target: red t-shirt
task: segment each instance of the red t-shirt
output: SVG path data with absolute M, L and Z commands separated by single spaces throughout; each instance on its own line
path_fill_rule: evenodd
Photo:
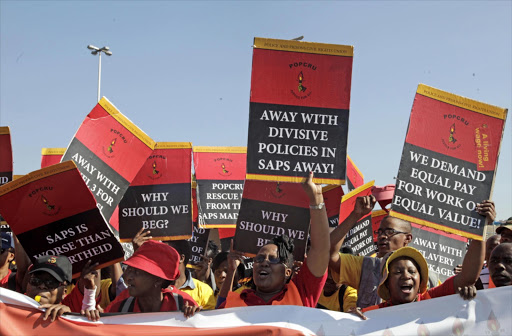
M 7 288 L 8 288 L 8 284 L 9 276 L 10 276 L 12 272 L 9 268 L 7 275 L 4 278 L 0 279 L 0 287 Z
M 322 292 L 327 276 L 327 272 L 321 277 L 317 277 L 312 274 L 307 265 L 307 262 L 304 262 L 303 265 L 298 273 L 292 280 L 296 286 L 305 307 L 316 307 L 318 301 Z M 282 291 L 274 296 L 267 302 L 257 296 L 255 290 L 251 289 L 243 290 L 240 294 L 240 296 L 248 306 L 265 305 L 271 305 L 274 300 L 282 300 L 288 288 L 286 284 Z M 219 305 L 218 309 L 225 308 L 226 300 Z
M 169 287 L 171 288 L 162 289 L 162 293 L 164 294 L 163 300 L 160 308 L 160 312 L 177 311 L 178 309 L 172 293 L 180 294 L 183 298 L 183 303 L 188 302 L 188 305 L 193 306 L 198 306 L 194 299 L 187 294 L 181 291 L 173 286 Z M 106 307 L 105 312 L 118 312 L 121 308 L 121 304 L 126 298 L 130 297 L 128 288 L 122 292 Z M 136 298 L 133 312 L 140 312 L 140 308 L 138 305 L 138 301 Z
M 453 277 L 448 278 L 445 282 L 438 286 L 432 288 L 428 290 L 422 294 L 418 294 L 416 301 L 426 300 L 439 297 L 455 294 L 454 281 L 455 276 L 451 276 Z M 377 305 L 371 306 L 363 309 L 363 312 L 388 307 L 393 305 L 390 301 L 386 301 Z
M 72 312 L 79 313 L 80 313 L 82 305 L 83 299 L 83 295 L 78 288 L 78 286 L 74 286 L 73 290 L 69 294 L 65 296 L 61 303 L 62 304 L 68 306 Z

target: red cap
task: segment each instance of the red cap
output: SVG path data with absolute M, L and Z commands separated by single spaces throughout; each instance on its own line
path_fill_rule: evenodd
M 180 258 L 178 252 L 173 247 L 161 242 L 150 240 L 141 245 L 129 259 L 124 262 L 127 265 L 139 269 L 156 276 L 168 280 L 174 280 L 180 276 L 179 267 L 179 262 Z

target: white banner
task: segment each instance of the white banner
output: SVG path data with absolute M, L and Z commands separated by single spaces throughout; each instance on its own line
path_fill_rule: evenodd
M 34 313 L 38 306 L 36 302 L 24 295 L 0 288 L 0 335 L 23 334 L 46 335 L 69 334 L 74 333 L 78 335 L 147 334 L 153 335 L 174 333 L 182 335 L 254 335 L 258 334 L 313 335 L 377 335 L 381 336 L 402 335 L 432 336 L 439 335 L 487 335 L 491 336 L 512 335 L 512 286 L 479 291 L 475 300 L 465 301 L 455 295 L 371 311 L 367 313 L 368 320 L 363 321 L 353 315 L 317 309 L 294 306 L 259 306 L 199 312 L 194 317 L 187 319 L 180 313 L 171 312 L 163 313 L 145 313 L 105 316 L 95 323 L 87 321 L 84 317 L 67 315 L 52 323 L 41 321 L 39 312 Z

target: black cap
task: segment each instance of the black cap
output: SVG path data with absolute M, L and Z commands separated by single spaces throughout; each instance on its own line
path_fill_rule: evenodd
M 12 236 L 9 233 L 5 232 L 0 232 L 1 242 L 1 249 L 5 249 L 14 248 Z
M 70 262 L 66 256 L 58 255 L 60 256 L 44 256 L 37 259 L 32 266 L 29 274 L 40 271 L 46 272 L 52 275 L 56 279 L 60 282 L 67 281 L 68 284 L 71 283 L 72 277 L 72 266 Z

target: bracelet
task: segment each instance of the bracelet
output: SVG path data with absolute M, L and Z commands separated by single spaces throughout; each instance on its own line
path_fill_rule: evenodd
M 321 203 L 320 203 L 317 205 L 310 205 L 310 209 L 316 210 L 323 209 L 325 205 L 325 203 L 323 202 Z

